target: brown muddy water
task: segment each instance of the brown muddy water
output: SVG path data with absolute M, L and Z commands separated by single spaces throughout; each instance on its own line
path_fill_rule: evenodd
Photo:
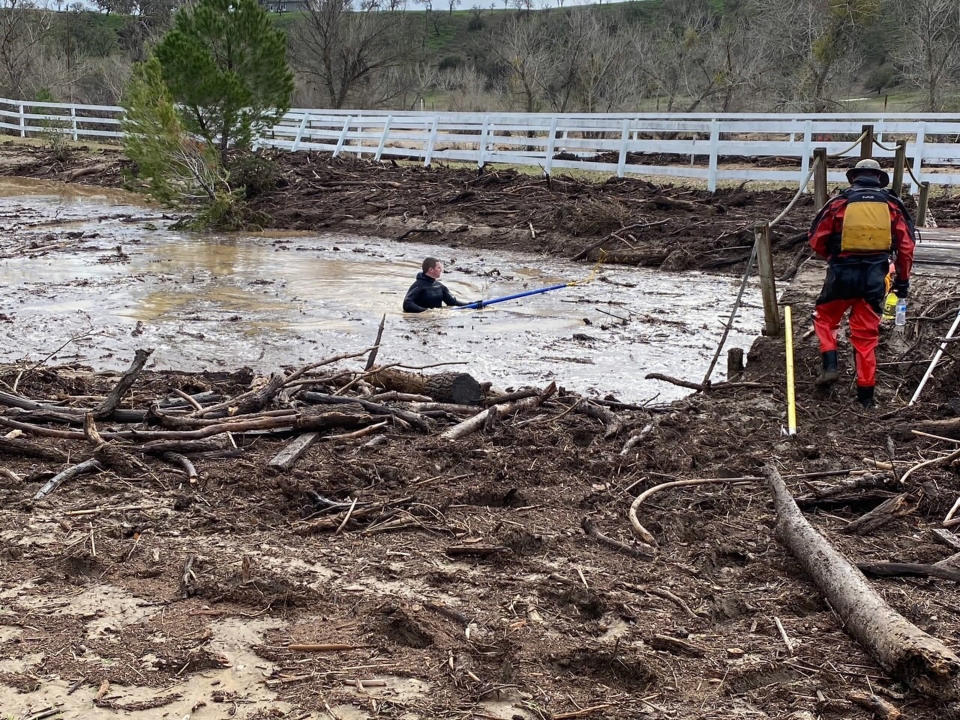
M 360 350 L 371 345 L 382 313 L 388 316 L 379 360 L 414 365 L 463 361 L 463 369 L 502 388 L 550 382 L 590 395 L 614 394 L 624 401 L 667 400 L 684 395 L 683 389 L 642 379 L 649 372 L 659 372 L 700 381 L 715 348 L 738 287 L 737 279 L 696 273 L 673 274 L 638 268 L 603 266 L 589 283 L 478 310 L 438 310 L 412 316 L 401 313 L 401 301 L 424 256 L 435 255 L 446 263 L 445 283 L 460 300 L 487 299 L 590 276 L 591 266 L 517 252 L 495 252 L 332 234 L 250 233 L 208 236 L 173 231 L 161 211 L 126 193 L 33 181 L 3 180 L 0 191 L 0 363 L 37 362 L 66 343 L 48 362 L 79 362 L 100 370 L 125 368 L 137 347 L 155 348 L 149 368 L 191 370 L 231 369 L 246 365 L 263 372 L 315 361 L 332 354 Z M 758 290 L 751 286 L 727 346 L 748 347 L 763 322 Z M 722 357 L 715 379 L 725 373 Z

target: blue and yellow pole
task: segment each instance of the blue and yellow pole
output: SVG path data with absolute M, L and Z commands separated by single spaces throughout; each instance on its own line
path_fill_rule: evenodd
M 797 431 L 796 426 L 796 404 L 795 399 L 794 376 L 793 341 L 792 332 L 792 312 L 790 306 L 786 306 L 784 312 L 785 329 L 786 371 L 787 395 L 788 435 L 795 435 Z

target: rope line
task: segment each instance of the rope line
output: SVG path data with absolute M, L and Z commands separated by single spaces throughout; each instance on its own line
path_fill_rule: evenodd
M 904 164 L 910 176 L 919 188 L 922 184 L 921 180 L 915 175 L 911 166 L 907 161 Z
M 813 161 L 806 177 L 801 184 L 797 192 L 793 198 L 783 211 L 773 220 L 769 224 L 771 228 L 784 218 L 788 212 L 792 209 L 807 186 L 817 167 L 820 161 L 820 157 L 815 157 Z
M 893 152 L 896 151 L 896 146 L 892 147 L 885 146 L 881 143 L 874 137 L 873 143 L 880 148 L 884 150 Z
M 837 153 L 828 155 L 827 157 L 832 158 L 836 158 L 844 156 L 848 152 L 858 145 L 865 139 L 868 133 L 865 130 L 853 143 L 842 151 Z

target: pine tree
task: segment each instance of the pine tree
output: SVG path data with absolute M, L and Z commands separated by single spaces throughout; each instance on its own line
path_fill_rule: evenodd
M 253 139 L 277 121 L 288 110 L 293 87 L 293 77 L 286 60 L 286 42 L 284 34 L 275 28 L 265 10 L 254 0 L 202 0 L 194 6 L 180 9 L 173 26 L 154 50 L 162 68 L 163 78 L 174 100 L 182 109 L 183 120 L 188 130 L 204 138 L 210 145 L 218 148 L 222 162 L 229 147 L 248 148 Z

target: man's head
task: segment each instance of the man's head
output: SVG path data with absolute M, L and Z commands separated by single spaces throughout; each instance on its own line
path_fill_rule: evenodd
M 439 259 L 432 257 L 428 257 L 423 260 L 422 267 L 423 273 L 434 280 L 439 279 L 443 272 L 443 264 Z
M 876 160 L 868 158 L 859 161 L 854 168 L 848 170 L 846 174 L 848 180 L 852 185 L 858 178 L 865 177 L 873 177 L 880 183 L 879 187 L 885 187 L 890 183 L 889 175 L 884 171 Z

